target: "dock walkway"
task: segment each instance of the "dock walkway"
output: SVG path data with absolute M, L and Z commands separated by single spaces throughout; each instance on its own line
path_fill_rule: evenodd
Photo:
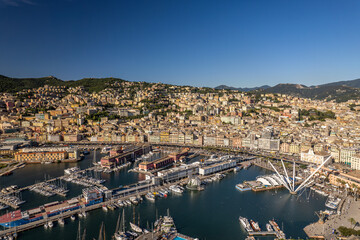
M 260 231 L 256 232 L 249 232 L 249 235 L 252 236 L 268 236 L 277 235 L 277 232 L 275 231 Z

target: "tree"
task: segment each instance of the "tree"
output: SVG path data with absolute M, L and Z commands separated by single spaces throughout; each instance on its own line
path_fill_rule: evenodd
M 353 218 L 349 218 L 348 221 L 353 225 L 354 225 L 353 229 L 354 229 L 356 224 L 356 220 Z

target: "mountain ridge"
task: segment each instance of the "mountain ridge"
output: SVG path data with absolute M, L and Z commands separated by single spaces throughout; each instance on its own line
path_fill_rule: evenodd
M 265 89 L 263 89 L 260 87 L 255 87 L 253 91 L 265 93 L 271 93 L 286 94 L 299 97 L 316 99 L 329 101 L 334 100 L 338 102 L 343 102 L 352 99 L 360 99 L 360 78 L 358 79 L 343 81 L 334 82 L 323 84 L 318 85 L 308 86 L 302 84 L 282 83 L 276 85 Z M 221 85 L 215 88 L 221 89 L 221 86 L 225 86 L 232 90 L 238 90 L 243 88 L 238 88 L 230 87 L 225 85 Z
M 360 99 L 360 78 L 352 80 L 334 82 L 312 86 L 308 86 L 300 84 L 282 83 L 272 86 L 264 85 L 259 87 L 247 88 L 239 88 L 223 85 L 218 86 L 212 89 L 238 90 L 244 92 L 271 93 L 286 94 L 305 98 L 309 98 L 323 100 L 334 100 L 338 102 L 346 101 L 352 99 Z M 77 80 L 71 80 L 65 81 L 52 76 L 36 78 L 14 78 L 0 75 L 0 92 L 8 92 L 10 93 L 20 91 L 26 89 L 37 88 L 46 85 L 72 87 L 83 86 L 90 92 L 98 92 L 108 87 L 115 82 L 128 81 L 123 79 L 110 77 L 106 78 L 84 78 Z

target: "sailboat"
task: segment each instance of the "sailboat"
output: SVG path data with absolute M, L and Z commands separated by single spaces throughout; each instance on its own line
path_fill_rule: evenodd
M 115 239 L 118 240 L 127 240 L 129 239 L 127 235 L 125 233 L 125 221 L 124 217 L 125 215 L 124 210 L 123 208 L 122 218 L 120 217 L 120 213 L 119 215 L 117 223 L 116 230 L 114 236 Z M 121 218 L 121 222 L 120 220 Z
M 142 233 L 143 232 L 142 228 L 135 224 L 135 208 L 132 209 L 134 209 L 133 216 L 133 222 L 130 222 L 130 226 L 132 230 L 138 233 Z

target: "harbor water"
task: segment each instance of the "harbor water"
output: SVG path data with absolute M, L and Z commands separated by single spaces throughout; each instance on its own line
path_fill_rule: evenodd
M 197 192 L 186 191 L 181 195 L 172 194 L 166 198 L 158 198 L 155 203 L 145 200 L 135 208 L 131 207 L 125 207 L 125 218 L 127 222 L 132 221 L 134 211 L 137 224 L 139 220 L 141 226 L 150 228 L 157 215 L 165 215 L 168 208 L 180 233 L 201 239 L 213 240 L 222 239 L 245 239 L 246 234 L 237 217 L 242 216 L 259 222 L 261 228 L 265 231 L 265 225 L 269 220 L 274 219 L 284 231 L 287 237 L 300 238 L 306 237 L 303 228 L 308 224 L 317 220 L 314 211 L 325 209 L 324 205 L 326 198 L 315 193 L 311 193 L 308 199 L 305 193 L 300 196 L 292 195 L 285 190 L 259 192 L 255 193 L 251 191 L 243 192 L 236 190 L 235 185 L 246 180 L 254 180 L 257 176 L 272 173 L 266 170 L 253 166 L 246 170 L 242 170 L 237 173 L 229 173 L 223 180 L 206 184 L 205 191 Z M 78 221 L 81 221 L 81 233 L 86 229 L 86 239 L 97 238 L 101 223 L 105 223 L 106 238 L 110 240 L 115 230 L 117 219 L 122 210 L 118 209 L 112 211 L 104 212 L 101 208 L 88 213 L 86 219 L 65 220 L 66 224 L 62 227 L 57 224 L 51 229 L 37 228 L 19 234 L 19 239 L 50 239 L 54 240 L 61 239 L 76 239 L 78 228 Z M 93 159 L 92 154 L 85 156 L 84 160 L 78 163 L 48 164 L 29 165 L 24 168 L 15 171 L 13 175 L 1 178 L 1 187 L 17 184 L 21 187 L 32 184 L 39 180 L 44 180 L 44 173 L 54 177 L 58 177 L 64 174 L 64 169 L 71 167 L 78 166 L 83 169 L 90 166 Z M 144 178 L 141 174 L 130 172 L 126 168 L 114 173 L 101 173 L 101 178 L 106 179 L 105 186 L 112 188 L 133 183 Z M 26 203 L 21 205 L 21 209 L 29 209 L 45 203 L 65 199 L 59 196 L 45 197 L 31 191 L 23 191 L 22 196 Z M 67 198 L 80 195 L 82 187 L 71 183 L 66 183 L 69 190 Z

